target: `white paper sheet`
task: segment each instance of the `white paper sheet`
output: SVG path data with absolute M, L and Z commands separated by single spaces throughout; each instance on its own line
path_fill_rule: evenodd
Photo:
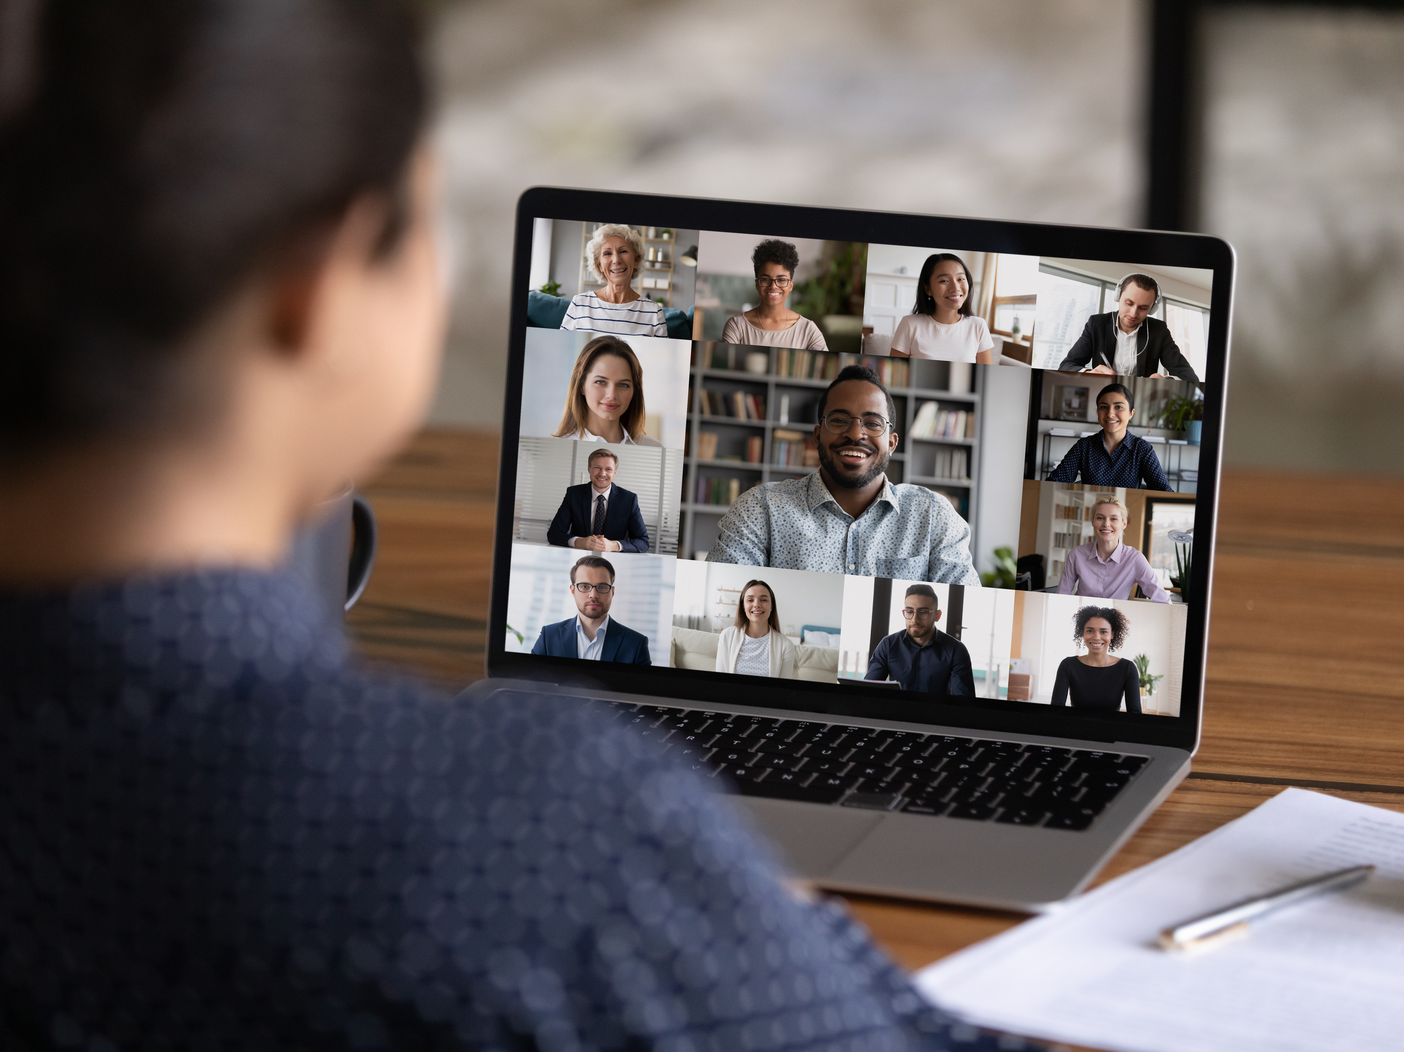
M 1290 788 L 1248 814 L 1160 860 L 1109 883 L 1061 908 L 918 972 L 917 985 L 929 998 L 974 1023 L 1026 1035 L 1128 1052 L 1315 1052 L 1342 1048 L 1354 1052 L 1398 1052 L 1404 1048 L 1404 814 Z M 1196 955 L 1169 954 L 1154 947 L 1156 936 L 1166 927 L 1300 879 L 1365 862 L 1380 867 L 1369 881 L 1347 892 L 1316 898 L 1255 923 L 1249 937 Z

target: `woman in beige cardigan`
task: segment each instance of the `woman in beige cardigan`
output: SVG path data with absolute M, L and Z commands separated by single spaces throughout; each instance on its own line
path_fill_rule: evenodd
M 771 587 L 762 580 L 750 580 L 743 588 L 734 625 L 723 630 L 718 643 L 716 671 L 721 672 L 795 679 L 795 647 L 781 631 L 775 599 Z

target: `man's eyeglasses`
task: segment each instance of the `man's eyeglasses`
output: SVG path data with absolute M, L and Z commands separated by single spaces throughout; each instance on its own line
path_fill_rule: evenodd
M 912 608 L 904 607 L 901 612 L 903 617 L 908 620 L 928 620 L 932 618 L 936 611 L 930 608 Z
M 880 436 L 891 426 L 890 421 L 876 414 L 865 414 L 860 419 L 843 412 L 837 411 L 826 414 L 823 420 L 824 427 L 830 432 L 836 434 L 842 434 L 849 431 L 855 418 L 861 420 L 862 430 L 867 434 L 875 437 Z
M 612 593 L 614 585 L 608 583 L 594 584 L 586 582 L 578 582 L 572 585 L 573 589 L 578 593 L 583 595 L 587 595 L 592 591 L 604 598 Z
M 756 284 L 759 289 L 768 289 L 773 286 L 780 289 L 785 289 L 790 288 L 793 283 L 793 279 L 788 277 L 781 277 L 773 278 L 766 276 L 756 278 Z

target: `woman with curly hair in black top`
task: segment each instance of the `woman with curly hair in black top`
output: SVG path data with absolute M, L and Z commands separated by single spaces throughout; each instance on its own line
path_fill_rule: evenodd
M 823 351 L 829 350 L 818 325 L 788 308 L 788 298 L 793 288 L 793 278 L 800 261 L 796 246 L 783 240 L 767 239 L 757 245 L 752 255 L 759 305 L 729 319 L 723 330 L 723 342 L 747 345 L 774 346 Z
M 1113 607 L 1084 606 L 1076 613 L 1074 639 L 1087 653 L 1067 657 L 1059 664 L 1052 695 L 1052 706 L 1063 706 L 1070 703 L 1074 707 L 1119 711 L 1124 700 L 1126 712 L 1140 714 L 1139 676 L 1135 664 L 1127 659 L 1111 656 L 1125 643 L 1131 623 L 1121 611 Z

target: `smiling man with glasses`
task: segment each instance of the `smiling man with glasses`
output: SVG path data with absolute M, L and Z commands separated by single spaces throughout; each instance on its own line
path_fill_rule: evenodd
M 937 628 L 941 613 L 935 590 L 928 584 L 913 584 L 907 588 L 902 609 L 905 629 L 884 637 L 873 651 L 865 679 L 899 682 L 904 691 L 919 692 L 943 696 L 974 696 L 973 672 L 968 652 L 962 642 Z
M 898 442 L 893 401 L 873 369 L 854 365 L 842 370 L 820 398 L 814 431 L 820 464 L 819 470 L 804 478 L 763 484 L 743 493 L 719 522 L 719 537 L 708 555 L 708 561 L 836 573 L 979 585 L 969 551 L 970 529 L 943 495 L 919 485 L 890 483 L 885 473 Z
M 645 665 L 651 664 L 647 637 L 611 619 L 608 614 L 616 594 L 614 566 L 601 556 L 584 556 L 571 567 L 569 588 L 578 612 L 577 617 L 545 626 L 532 650 L 532 654 Z

